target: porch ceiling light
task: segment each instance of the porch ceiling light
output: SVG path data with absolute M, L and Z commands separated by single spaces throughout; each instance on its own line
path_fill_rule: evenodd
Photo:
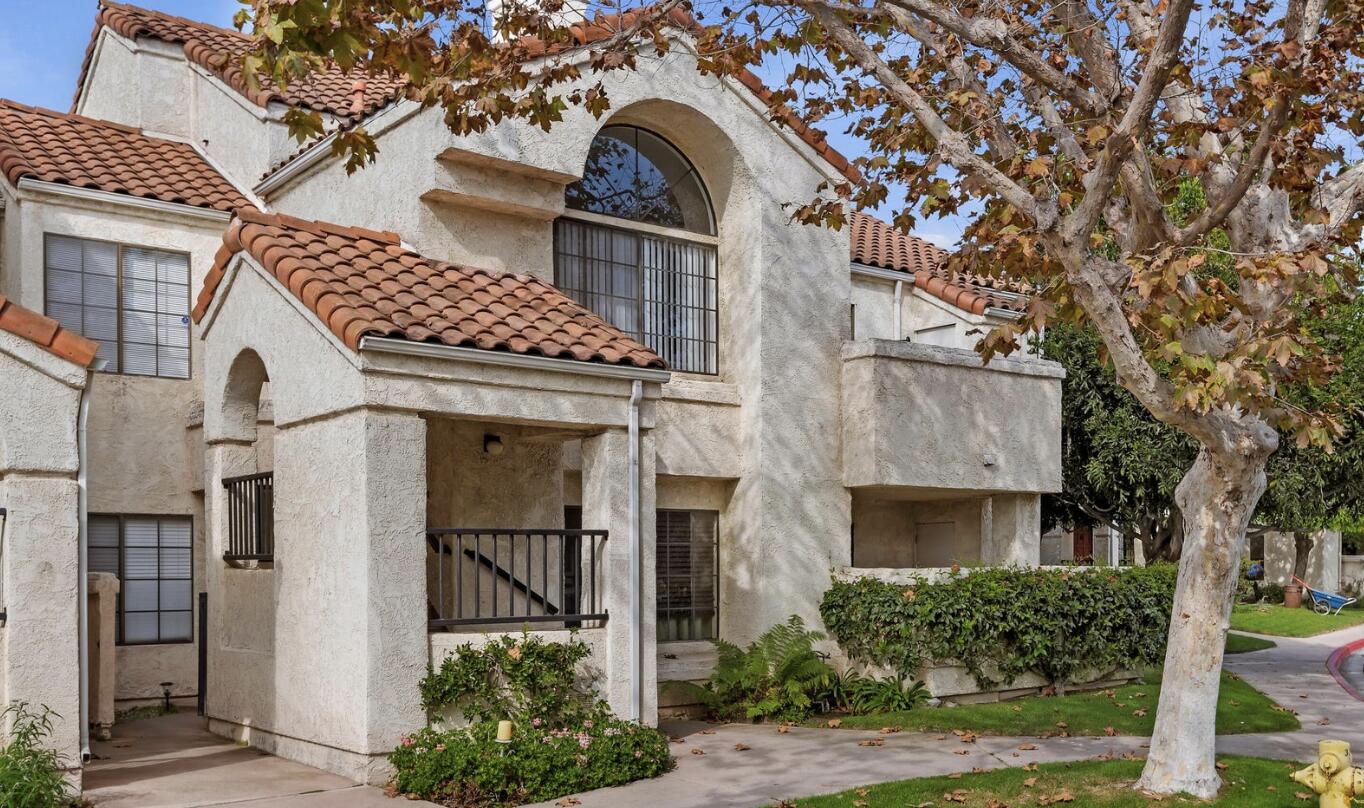
M 502 455 L 505 450 L 505 446 L 501 437 L 491 433 L 485 433 L 483 440 L 483 449 L 486 454 L 494 457 Z

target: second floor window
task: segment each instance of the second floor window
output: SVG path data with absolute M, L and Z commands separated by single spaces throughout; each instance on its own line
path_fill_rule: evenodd
M 715 221 L 709 198 L 693 166 L 669 143 L 646 130 L 625 126 L 604 127 L 592 144 L 582 180 L 569 186 L 565 194 L 568 213 L 555 224 L 555 282 L 571 297 L 656 351 L 675 371 L 718 374 L 718 301 Z
M 67 328 L 99 342 L 98 358 L 105 361 L 105 370 L 116 373 L 173 378 L 190 377 L 189 264 L 186 254 L 128 246 L 103 241 L 48 235 L 45 244 L 46 313 Z

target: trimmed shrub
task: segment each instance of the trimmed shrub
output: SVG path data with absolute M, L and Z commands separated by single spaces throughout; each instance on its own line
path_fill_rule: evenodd
M 591 654 L 590 648 L 575 638 L 565 643 L 550 643 L 526 632 L 519 636 L 501 636 L 482 646 L 462 645 L 420 682 L 423 705 L 432 715 L 457 710 L 471 726 L 449 729 L 429 726 L 404 738 L 389 758 L 395 769 L 393 787 L 397 792 L 458 806 L 512 805 L 549 800 L 573 793 L 659 775 L 673 766 L 666 736 L 654 729 L 617 719 L 579 674 L 579 665 Z M 496 741 L 498 720 L 513 721 L 513 740 L 505 745 Z
M 483 721 L 470 727 L 442 732 L 428 727 L 406 738 L 389 758 L 397 772 L 394 783 L 399 792 L 456 805 L 511 805 L 552 800 L 563 795 L 625 783 L 662 774 L 673 766 L 667 739 L 661 732 L 607 716 L 568 726 L 553 726 L 542 721 L 517 722 L 511 744 L 496 743 L 497 722 Z
M 983 688 L 1005 685 L 1026 673 L 1036 673 L 1055 686 L 1073 683 L 1082 675 L 1119 668 L 1142 669 L 1163 660 L 1177 570 L 1172 564 L 1118 571 L 1086 568 L 1063 570 L 989 568 L 958 572 L 939 582 L 899 585 L 872 579 L 835 582 L 822 599 L 821 615 L 832 636 L 854 662 L 890 668 L 905 677 L 916 677 L 923 666 L 934 664 L 962 664 Z

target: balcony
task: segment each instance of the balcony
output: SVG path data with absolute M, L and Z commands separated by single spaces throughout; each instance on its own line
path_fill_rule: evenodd
M 974 351 L 907 342 L 870 340 L 846 343 L 843 352 L 843 444 L 845 485 L 852 488 L 898 488 L 906 497 L 917 490 L 919 499 L 951 494 L 1051 492 L 1060 490 L 1060 406 L 1063 371 L 1056 363 L 1032 357 L 995 358 L 987 366 Z
M 224 560 L 230 563 L 250 562 L 273 563 L 274 537 L 273 472 L 265 472 L 222 479 L 227 492 L 228 536 Z
M 608 531 L 552 529 L 498 530 L 487 529 L 433 528 L 426 532 L 428 548 L 428 624 L 431 631 L 448 631 L 459 627 L 500 625 L 510 627 L 533 624 L 540 628 L 587 628 L 603 626 L 608 616 L 603 606 L 601 574 Z

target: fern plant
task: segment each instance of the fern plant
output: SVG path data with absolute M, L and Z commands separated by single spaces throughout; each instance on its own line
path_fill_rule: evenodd
M 775 625 L 744 649 L 723 640 L 716 641 L 718 660 L 710 681 L 706 687 L 708 707 L 719 717 L 727 719 L 798 721 L 808 717 L 817 698 L 829 689 L 836 676 L 813 646 L 824 637 L 818 632 L 807 629 L 800 617 L 793 615 L 787 622 Z
M 911 710 L 929 698 L 929 693 L 922 681 L 910 681 L 902 675 L 880 679 L 849 673 L 840 684 L 841 707 L 854 715 L 863 715 Z

